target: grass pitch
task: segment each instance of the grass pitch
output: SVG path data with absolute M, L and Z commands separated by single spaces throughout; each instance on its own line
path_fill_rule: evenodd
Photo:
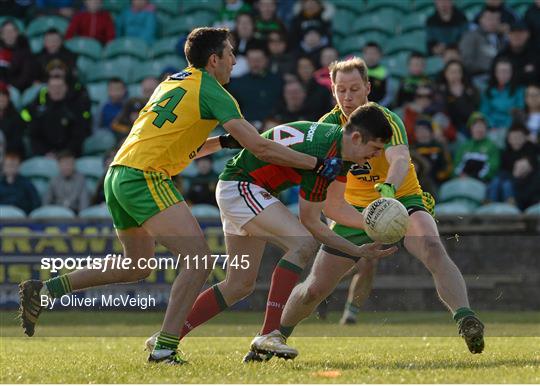
M 300 351 L 299 357 L 293 361 L 274 359 L 266 363 L 241 364 L 241 360 L 261 322 L 262 315 L 258 313 L 227 312 L 196 331 L 181 344 L 190 363 L 179 367 L 145 363 L 147 353 L 143 352 L 143 343 L 146 337 L 159 328 L 162 313 L 78 312 L 45 312 L 33 338 L 23 337 L 13 318 L 13 313 L 1 313 L 0 382 L 5 383 L 540 383 L 540 313 L 482 313 L 481 317 L 486 323 L 486 351 L 480 355 L 470 355 L 462 338 L 456 336 L 456 328 L 447 313 L 364 313 L 358 326 L 336 326 L 339 315 L 331 313 L 327 322 L 311 318 L 298 327 L 289 343 Z

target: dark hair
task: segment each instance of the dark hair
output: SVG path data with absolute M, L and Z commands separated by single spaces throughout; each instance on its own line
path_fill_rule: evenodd
M 373 41 L 368 41 L 363 47 L 364 49 L 369 47 L 378 49 L 380 53 L 382 51 L 380 46 L 377 42 Z
M 108 85 L 109 85 L 113 83 L 121 83 L 124 87 L 126 86 L 125 82 L 120 78 L 118 77 L 113 77 L 108 80 Z
M 515 92 L 517 87 L 516 78 L 516 71 L 515 67 L 512 62 L 509 58 L 502 56 L 504 57 L 500 57 L 493 61 L 490 72 L 490 76 L 486 93 L 488 97 L 492 97 L 492 91 L 498 87 L 498 82 L 496 78 L 495 73 L 496 66 L 500 63 L 508 63 L 512 68 L 512 75 L 508 83 L 509 87 L 510 95 L 513 95 Z
M 267 47 L 266 43 L 253 39 L 253 40 L 247 43 L 245 51 L 245 53 L 246 57 L 249 51 L 254 51 L 259 50 L 257 51 L 262 51 L 267 58 L 270 54 Z
M 462 62 L 458 60 L 453 59 L 453 60 L 448 61 L 445 65 L 441 73 L 442 77 L 442 81 L 447 87 L 449 86 L 447 82 L 446 77 L 445 75 L 447 70 L 451 65 L 456 64 L 460 66 L 462 73 L 462 81 L 463 85 L 467 88 L 471 86 L 471 82 L 469 78 L 466 70 Z
M 211 55 L 215 54 L 222 58 L 225 43 L 229 37 L 229 30 L 225 28 L 219 28 L 203 27 L 194 29 L 188 36 L 185 45 L 184 50 L 185 56 L 191 66 L 198 68 L 202 68 L 206 66 Z
M 359 107 L 353 111 L 344 127 L 346 133 L 349 134 L 356 131 L 362 135 L 362 141 L 366 143 L 371 140 L 380 139 L 387 143 L 392 139 L 392 128 L 388 119 L 382 109 L 372 102 L 370 102 Z
M 425 59 L 425 55 L 418 51 L 412 51 L 408 59 L 408 63 L 409 62 L 414 58 L 418 58 Z
M 56 34 L 61 36 L 61 35 L 60 31 L 56 28 L 54 27 L 52 27 L 47 30 L 46 29 L 45 35 L 52 34 Z
M 75 158 L 75 156 L 74 154 L 71 150 L 65 149 L 58 152 L 57 155 L 58 160 L 65 158 Z

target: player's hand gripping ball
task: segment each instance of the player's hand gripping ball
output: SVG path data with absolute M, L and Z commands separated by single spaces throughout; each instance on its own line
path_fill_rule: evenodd
M 409 221 L 409 216 L 407 210 L 397 199 L 382 197 L 372 201 L 363 212 L 364 222 L 364 229 L 369 237 L 373 240 L 381 242 L 385 244 L 390 244 L 395 243 L 402 239 L 406 233 Z

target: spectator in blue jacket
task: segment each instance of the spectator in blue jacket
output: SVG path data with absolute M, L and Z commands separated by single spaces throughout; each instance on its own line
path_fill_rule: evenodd
M 3 164 L 3 175 L 0 179 L 0 205 L 10 205 L 18 207 L 27 213 L 27 214 L 41 205 L 41 200 L 36 189 L 29 179 L 19 174 L 19 168 L 21 160 L 20 154 L 16 153 L 6 153 Z
M 512 122 L 513 113 L 519 109 L 524 109 L 524 89 L 516 85 L 512 63 L 506 58 L 499 58 L 493 63 L 488 87 L 482 96 L 481 101 L 480 110 L 488 120 L 492 133 L 489 135 L 502 147 L 504 144 L 504 140 L 506 133 Z
M 108 99 L 103 106 L 101 110 L 99 125 L 100 129 L 101 128 L 113 129 L 111 125 L 115 117 L 119 114 L 122 109 L 124 102 L 126 98 L 127 92 L 126 86 L 122 79 L 118 78 L 111 78 L 108 83 Z
M 154 5 L 148 3 L 148 0 L 131 0 L 131 7 L 125 10 L 118 16 L 116 26 L 116 33 L 117 37 L 134 37 L 144 39 L 149 45 L 155 40 L 157 27 L 157 20 Z

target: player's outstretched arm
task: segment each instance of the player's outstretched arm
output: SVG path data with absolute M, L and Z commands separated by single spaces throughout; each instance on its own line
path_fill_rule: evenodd
M 271 141 L 260 136 L 258 132 L 250 123 L 243 119 L 232 119 L 222 125 L 233 137 L 237 139 L 240 144 L 254 154 L 258 158 L 263 161 L 277 165 L 283 166 L 287 166 L 300 169 L 313 170 L 317 164 L 317 158 L 312 156 L 295 151 L 278 143 Z
M 325 216 L 343 225 L 359 229 L 363 229 L 364 223 L 362 214 L 351 205 L 345 201 L 344 196 L 346 183 L 339 181 L 334 181 L 329 186 L 326 199 L 323 210 Z
M 385 156 L 389 164 L 389 169 L 387 177 L 385 182 L 394 185 L 396 191 L 400 187 L 409 170 L 410 156 L 409 150 L 407 145 L 401 144 L 400 145 L 392 146 L 385 150 Z
M 350 255 L 369 259 L 374 258 L 378 258 L 387 256 L 397 251 L 396 247 L 385 249 L 380 249 L 380 243 L 374 246 L 373 243 L 360 246 L 358 246 L 339 236 L 330 229 L 327 225 L 322 222 L 320 217 L 324 202 L 313 202 L 305 200 L 299 196 L 299 213 L 301 222 L 310 232 L 316 240 Z
M 238 141 L 230 134 L 222 135 L 208 138 L 203 145 L 197 154 L 195 159 L 203 157 L 214 153 L 220 150 L 225 148 L 234 149 L 241 149 L 242 147 Z

